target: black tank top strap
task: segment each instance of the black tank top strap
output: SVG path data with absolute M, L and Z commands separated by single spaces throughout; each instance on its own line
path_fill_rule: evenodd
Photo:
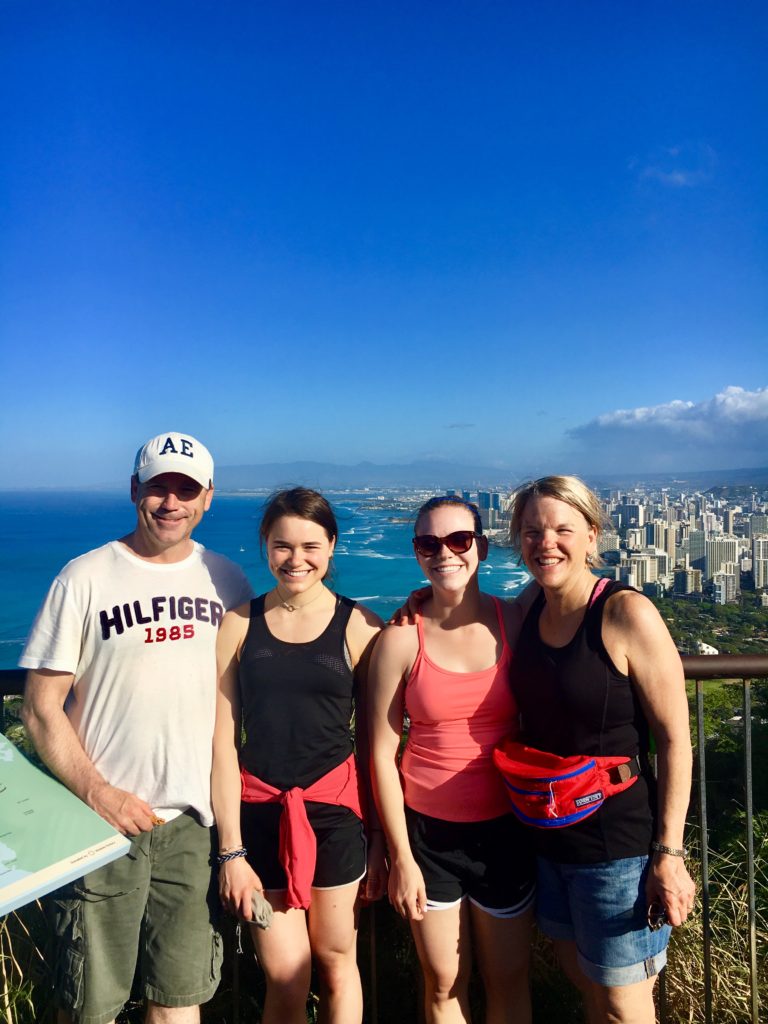
M 258 641 L 259 638 L 263 639 L 267 636 L 264 620 L 264 612 L 266 595 L 263 594 L 251 599 L 250 603 L 249 622 L 243 646 L 244 648 Z
M 333 636 L 340 636 L 343 649 L 346 642 L 346 630 L 353 610 L 355 606 L 356 602 L 348 598 L 341 595 L 336 595 L 336 608 L 332 619 L 325 633 L 330 638 Z

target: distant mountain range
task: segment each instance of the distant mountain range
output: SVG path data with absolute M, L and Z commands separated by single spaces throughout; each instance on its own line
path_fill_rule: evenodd
M 418 489 L 437 493 L 452 488 L 508 491 L 528 479 L 509 467 L 492 467 L 434 459 L 417 461 L 405 464 L 378 464 L 366 461 L 351 465 L 306 461 L 216 467 L 215 482 L 218 492 L 261 491 L 301 485 L 323 489 Z M 637 486 L 657 488 L 667 486 L 680 490 L 721 490 L 725 492 L 751 486 L 761 490 L 768 488 L 768 467 L 761 467 L 667 473 L 599 473 L 583 474 L 588 484 L 598 489 L 606 488 L 627 490 Z M 126 480 L 100 481 L 89 486 L 18 488 L 0 485 L 0 491 L 74 491 L 103 492 L 126 489 Z
M 215 481 L 217 489 L 229 491 L 287 487 L 301 484 L 319 489 L 390 488 L 402 487 L 441 490 L 451 487 L 478 488 L 508 488 L 514 478 L 509 470 L 435 460 L 383 465 L 365 461 L 354 465 L 345 465 L 308 461 L 217 467 Z
M 221 491 L 272 489 L 300 484 L 321 489 L 392 488 L 401 487 L 440 491 L 448 488 L 485 489 L 509 489 L 525 479 L 510 468 L 491 467 L 436 460 L 424 460 L 405 464 L 378 464 L 367 461 L 352 465 L 305 461 L 216 467 L 216 486 Z M 754 468 L 691 471 L 686 473 L 604 473 L 587 475 L 588 483 L 597 488 L 612 487 L 626 489 L 643 484 L 657 487 L 668 486 L 696 490 L 753 485 L 760 488 L 768 486 L 768 467 Z

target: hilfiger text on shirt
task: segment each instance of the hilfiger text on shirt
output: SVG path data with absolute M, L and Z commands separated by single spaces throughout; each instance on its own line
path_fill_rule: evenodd
M 162 619 L 165 626 L 145 629 L 147 636 L 144 642 L 161 642 L 167 639 L 189 639 L 195 634 L 192 620 L 211 624 L 215 629 L 220 623 L 224 613 L 223 604 L 209 598 L 171 595 L 159 595 L 149 599 L 129 601 L 113 606 L 111 610 L 99 610 L 102 639 L 106 641 L 112 634 L 119 635 L 136 626 L 148 627 Z M 187 624 L 168 627 L 168 623 L 178 620 Z

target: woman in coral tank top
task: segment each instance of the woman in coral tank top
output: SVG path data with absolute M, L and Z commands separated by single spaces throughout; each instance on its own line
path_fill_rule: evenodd
M 533 865 L 525 829 L 515 819 L 491 756 L 494 745 L 513 730 L 518 716 L 508 680 L 512 646 L 519 628 L 520 609 L 479 591 L 478 570 L 488 551 L 477 507 L 454 497 L 438 497 L 424 504 L 417 515 L 413 542 L 417 560 L 433 589 L 411 624 L 387 628 L 380 636 L 371 662 L 371 736 L 375 794 L 390 853 L 389 901 L 410 924 L 424 974 L 426 1020 L 444 1023 L 470 1021 L 468 987 L 474 953 L 484 983 L 487 1024 L 529 1024 L 528 966 L 533 897 Z M 410 724 L 402 759 L 399 753 L 406 714 Z

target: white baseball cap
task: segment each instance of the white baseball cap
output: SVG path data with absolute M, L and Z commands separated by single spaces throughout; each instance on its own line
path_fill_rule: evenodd
M 136 455 L 133 472 L 140 482 L 145 482 L 161 474 L 168 473 L 180 473 L 192 479 L 208 490 L 212 486 L 214 466 L 211 454 L 203 444 L 191 436 L 169 431 L 151 439 L 140 448 Z

